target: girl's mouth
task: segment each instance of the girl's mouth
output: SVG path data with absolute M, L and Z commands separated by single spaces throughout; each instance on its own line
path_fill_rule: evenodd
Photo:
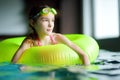
M 50 30 L 52 29 L 47 29 L 48 32 L 52 31 Z

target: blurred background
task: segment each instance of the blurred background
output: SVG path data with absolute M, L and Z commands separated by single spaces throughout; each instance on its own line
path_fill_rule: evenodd
M 33 6 L 37 5 L 41 5 L 46 4 L 52 7 L 56 8 L 56 9 L 58 12 L 58 14 L 56 18 L 55 27 L 55 32 L 59 32 L 63 34 L 85 34 L 90 36 L 97 40 L 98 43 L 101 49 L 105 49 L 113 51 L 120 51 L 120 30 L 119 26 L 120 10 L 120 1 L 118 0 L 0 0 L 0 38 L 1 40 L 6 38 L 20 36 L 24 36 L 29 33 L 28 20 L 28 15 L 29 11 Z

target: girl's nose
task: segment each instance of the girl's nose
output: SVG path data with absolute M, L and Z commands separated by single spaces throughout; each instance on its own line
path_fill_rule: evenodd
M 48 27 L 51 27 L 51 24 L 49 22 Z
M 52 27 L 53 23 L 51 22 L 49 22 L 48 27 Z

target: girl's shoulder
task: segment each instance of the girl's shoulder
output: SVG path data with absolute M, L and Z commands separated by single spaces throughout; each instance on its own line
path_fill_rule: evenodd
M 62 36 L 63 36 L 63 34 L 57 33 L 52 33 L 52 35 L 57 37 Z
M 30 36 L 32 35 L 27 35 L 25 39 L 23 40 L 23 44 L 32 46 L 34 43 L 34 37 Z
M 29 38 L 31 37 L 26 37 L 23 42 L 23 44 L 33 44 L 33 39 Z
M 53 37 L 57 40 L 65 40 L 66 38 L 63 34 L 57 33 L 53 33 Z
M 59 38 L 63 37 L 63 35 L 59 33 L 54 33 L 51 35 L 55 38 Z

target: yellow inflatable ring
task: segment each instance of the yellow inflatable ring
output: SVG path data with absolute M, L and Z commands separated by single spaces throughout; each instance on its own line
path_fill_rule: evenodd
M 82 64 L 82 60 L 81 59 L 76 52 L 71 49 L 67 46 L 63 44 L 57 44 L 55 45 L 50 45 L 37 47 L 33 47 L 26 50 L 24 52 L 20 58 L 17 63 L 19 64 L 30 65 L 59 65 L 57 66 L 63 65 L 67 65 Z M 80 34 L 66 34 L 65 36 L 70 39 L 73 43 L 77 44 L 80 48 L 82 48 L 83 52 L 84 50 L 86 54 L 87 54 L 89 58 L 91 63 L 94 62 L 98 55 L 99 51 L 99 47 L 96 41 L 92 38 L 88 36 Z M 4 40 L 0 42 L 0 62 L 10 62 L 15 52 L 18 48 L 25 37 L 18 37 L 16 38 L 12 38 Z

